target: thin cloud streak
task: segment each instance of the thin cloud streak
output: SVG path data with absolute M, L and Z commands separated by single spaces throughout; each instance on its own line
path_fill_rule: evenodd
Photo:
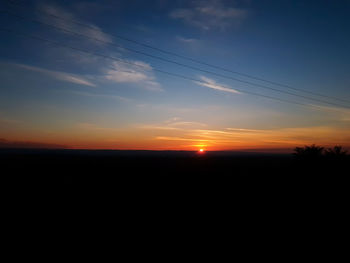
M 171 140 L 179 141 L 183 141 L 200 142 L 208 142 L 208 140 L 204 139 L 189 138 L 175 137 L 164 137 L 160 136 L 155 138 L 156 140 L 160 140 L 173 141 Z
M 171 126 L 182 127 L 197 126 L 207 126 L 206 124 L 198 122 L 180 121 L 182 122 L 176 122 L 168 124 Z
M 265 131 L 260 133 L 258 132 L 253 134 L 244 132 L 224 132 L 220 130 L 208 130 L 204 131 L 198 130 L 184 130 L 171 136 L 161 135 L 155 137 L 156 140 L 181 141 L 206 142 L 208 147 L 212 149 L 236 149 L 249 147 L 254 148 L 269 147 L 273 146 L 278 147 L 284 147 L 288 146 L 293 147 L 297 145 L 304 145 L 312 143 L 327 145 L 329 144 L 329 138 L 332 138 L 333 143 L 349 146 L 348 140 L 350 139 L 346 130 L 341 130 L 328 127 L 312 127 L 308 128 L 291 128 Z
M 179 121 L 183 119 L 178 117 L 174 117 L 174 118 L 169 119 L 160 124 L 140 125 L 137 128 L 152 130 L 162 130 L 177 131 L 181 131 L 195 128 L 196 127 L 202 127 L 207 126 L 207 124 L 199 122 L 187 121 Z
M 301 146 L 314 143 L 328 146 L 330 141 L 333 143 L 343 145 L 347 147 L 349 146 L 350 137 L 346 128 L 337 128 L 330 126 L 320 126 L 268 129 L 251 129 L 231 127 L 219 129 L 197 129 L 191 126 L 181 125 L 179 126 L 170 124 L 179 122 L 177 117 L 173 122 L 166 121 L 161 124 L 139 126 L 136 128 L 147 129 L 145 136 L 153 136 L 153 140 L 158 141 L 169 141 L 164 144 L 175 145 L 174 142 L 188 142 L 188 145 L 182 145 L 183 148 L 199 147 L 199 142 L 205 148 L 213 150 L 229 150 L 249 148 L 269 148 L 273 147 L 278 148 Z M 187 122 L 191 124 L 196 122 Z
M 198 40 L 193 38 L 187 38 L 179 36 L 177 36 L 176 39 L 177 40 L 180 42 L 187 44 L 193 44 L 198 42 Z
M 74 91 L 66 91 L 72 94 L 79 95 L 79 96 L 83 96 L 95 98 L 99 98 L 114 99 L 126 102 L 128 102 L 132 101 L 131 99 L 124 97 L 116 95 L 104 94 L 98 94 L 86 92 Z
M 207 77 L 203 76 L 199 76 L 199 77 L 201 80 L 201 82 L 195 81 L 193 82 L 200 86 L 207 87 L 209 88 L 218 90 L 231 93 L 237 94 L 241 94 L 242 93 L 234 89 L 230 88 L 225 85 L 220 84 L 216 83 L 216 81 Z
M 14 63 L 13 65 L 24 69 L 41 73 L 45 74 L 58 80 L 72 83 L 82 85 L 93 87 L 97 86 L 93 83 L 87 80 L 82 77 L 75 75 L 63 72 L 49 70 L 47 69 L 37 67 L 21 64 L 16 64 Z

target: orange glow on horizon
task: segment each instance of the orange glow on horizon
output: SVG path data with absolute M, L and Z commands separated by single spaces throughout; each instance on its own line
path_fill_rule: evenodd
M 125 129 L 115 129 L 103 127 L 86 126 L 79 126 L 58 130 L 54 133 L 49 133 L 45 129 L 26 132 L 25 126 L 22 130 L 16 132 L 14 127 L 6 126 L 7 130 L 0 130 L 0 147 L 35 148 L 52 148 L 85 149 L 136 150 L 158 150 L 193 151 L 199 154 L 205 154 L 208 150 L 213 151 L 223 151 L 260 150 L 277 152 L 291 152 L 294 147 L 312 144 L 320 145 L 326 147 L 331 147 L 335 145 L 341 145 L 346 148 L 350 149 L 349 141 L 347 140 L 349 132 L 347 128 L 341 128 L 325 126 L 313 127 L 309 127 L 251 130 L 229 128 L 221 129 L 208 129 L 203 130 L 186 128 L 181 129 L 177 127 L 175 128 L 165 129 L 158 127 L 145 128 L 132 127 Z

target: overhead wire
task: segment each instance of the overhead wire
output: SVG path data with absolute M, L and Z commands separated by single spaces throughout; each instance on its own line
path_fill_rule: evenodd
M 0 12 L 5 13 L 17 18 L 27 20 L 47 26 L 51 27 L 58 30 L 71 34 L 82 37 L 113 46 L 115 47 L 122 48 L 128 51 L 140 54 L 156 59 L 166 62 L 174 64 L 194 70 L 205 73 L 210 74 L 224 78 L 229 79 L 246 84 L 278 92 L 305 99 L 340 107 L 349 107 L 344 105 L 323 100 L 314 98 L 307 96 L 297 94 L 282 90 L 270 87 L 252 82 L 239 79 L 203 69 L 191 66 L 171 60 L 170 60 L 157 56 L 140 51 L 136 50 L 130 48 L 97 38 L 89 36 L 69 30 L 65 28 L 60 27 L 37 20 L 36 19 L 28 18 L 15 14 L 6 10 L 0 10 Z
M 80 48 L 74 47 L 48 39 L 32 35 L 27 34 L 19 33 L 13 30 L 4 28 L 0 28 L 0 31 L 8 32 L 21 37 L 33 39 L 44 42 L 53 44 L 59 46 L 77 51 L 96 56 L 115 61 L 118 61 L 122 63 L 127 64 L 146 69 L 150 69 L 148 67 L 118 58 L 101 54 Z M 278 101 L 307 107 L 308 108 L 312 107 L 313 108 L 322 108 L 322 106 L 311 104 L 307 104 L 279 98 L 258 93 L 237 89 L 235 87 L 234 91 L 235 90 L 244 94 L 252 95 Z M 152 68 L 152 70 L 165 74 L 175 77 L 191 81 L 205 85 L 209 84 L 201 80 L 185 76 L 180 74 L 164 71 L 156 68 Z
M 302 92 L 317 96 L 335 100 L 349 103 L 350 101 L 345 99 L 335 97 L 303 89 L 292 87 L 292 86 L 273 81 L 258 77 L 248 74 L 236 71 L 220 66 L 209 63 L 196 59 L 163 49 L 132 39 L 128 37 L 122 36 L 118 34 L 108 34 L 116 38 L 117 38 L 151 49 L 155 50 L 159 52 L 177 57 L 200 64 L 210 67 L 249 78 L 278 86 L 287 88 L 295 91 Z M 36 8 L 36 12 L 41 13 L 47 16 L 50 16 L 63 21 L 70 22 L 83 27 L 89 28 L 96 31 L 96 27 L 76 20 L 72 19 L 63 18 L 54 14 L 47 12 L 40 8 Z M 12 0 L 7 0 L 10 4 L 18 6 L 25 8 L 22 4 L 18 4 L 18 3 Z M 245 83 L 247 84 L 254 85 L 249 82 Z M 240 81 L 235 79 L 233 80 Z

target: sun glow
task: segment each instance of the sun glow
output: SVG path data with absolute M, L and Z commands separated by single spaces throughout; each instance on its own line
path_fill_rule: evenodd
M 199 149 L 200 154 L 201 153 L 204 153 L 204 149 Z

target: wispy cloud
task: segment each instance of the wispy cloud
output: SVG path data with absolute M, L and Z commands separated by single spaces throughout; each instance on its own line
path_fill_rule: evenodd
M 94 66 L 101 74 L 98 79 L 106 80 L 118 83 L 131 83 L 152 91 L 162 91 L 161 85 L 156 81 L 152 67 L 148 64 L 142 61 L 125 59 L 125 61 L 132 64 L 127 65 L 117 61 L 108 61 L 102 58 L 85 54 L 83 56 L 74 51 L 73 52 L 64 50 L 66 56 L 70 57 L 72 63 L 81 65 L 85 69 L 94 70 Z M 56 26 L 96 39 L 98 39 L 104 42 L 113 43 L 113 39 L 112 36 L 104 32 L 101 28 L 94 24 L 81 20 L 79 16 L 56 4 L 51 4 L 41 3 L 38 7 L 53 16 L 48 16 L 42 15 L 40 18 Z M 120 57 L 124 50 L 123 48 L 119 48 L 118 51 L 114 51 L 108 50 L 108 55 L 112 57 Z M 82 82 L 73 76 L 65 76 L 66 81 L 79 82 L 86 85 L 92 84 L 86 81 Z M 92 43 L 96 45 L 101 45 L 101 42 L 97 42 L 93 40 L 87 40 L 87 43 Z M 80 24 L 88 25 L 87 27 L 79 25 Z M 57 19 L 56 17 L 59 17 L 63 19 Z
M 223 30 L 235 24 L 236 25 L 242 22 L 246 18 L 248 13 L 246 9 L 238 8 L 231 6 L 226 6 L 222 1 L 218 0 L 206 1 L 198 0 L 192 2 L 192 8 L 180 8 L 173 10 L 170 14 L 170 18 L 181 20 L 190 25 L 206 30 L 215 29 L 219 28 L 219 29 Z
M 161 85 L 157 82 L 154 75 L 153 68 L 148 64 L 144 62 L 140 61 L 124 60 L 131 64 L 127 64 L 120 62 L 113 62 L 111 67 L 106 70 L 105 77 L 107 80 L 119 83 L 132 83 L 152 91 L 162 91 Z
M 179 36 L 177 36 L 176 39 L 177 40 L 180 42 L 184 43 L 185 44 L 193 44 L 198 42 L 198 39 L 191 38 L 187 38 Z
M 207 126 L 206 124 L 198 122 L 186 121 L 181 121 L 179 122 L 175 122 L 168 124 L 169 126 L 178 127 L 182 127 L 199 126 Z
M 143 125 L 139 125 L 136 127 L 140 129 L 151 130 L 167 130 L 171 131 L 176 130 L 180 130 L 180 128 L 172 127 L 165 125 L 162 126 L 161 124 L 155 125 L 149 124 L 151 125 L 145 124 Z
M 40 18 L 53 25 L 81 34 L 107 42 L 112 42 L 112 37 L 109 35 L 103 32 L 101 28 L 91 23 L 80 20 L 77 16 L 63 8 L 57 5 L 51 4 L 41 3 L 38 7 L 42 10 L 51 15 L 51 17 L 42 15 Z M 88 27 L 78 25 L 78 23 L 88 25 Z M 98 43 L 101 44 L 101 42 L 94 41 L 94 43 Z M 54 18 L 56 17 L 62 18 L 63 19 Z
M 76 91 L 66 91 L 72 94 L 73 94 L 81 96 L 96 98 L 103 98 L 110 99 L 114 99 L 126 102 L 130 102 L 132 100 L 130 99 L 122 96 L 107 94 L 99 94 L 86 92 Z
M 196 84 L 201 86 L 222 91 L 227 92 L 238 94 L 240 94 L 240 92 L 234 89 L 230 88 L 225 85 L 216 83 L 216 81 L 212 79 L 208 78 L 204 76 L 200 76 L 199 79 L 200 77 L 201 82 L 197 81 L 195 81 Z
M 45 74 L 58 80 L 86 86 L 96 87 L 96 85 L 82 77 L 68 73 L 56 71 L 49 70 L 42 68 L 27 65 L 21 64 L 12 64 L 24 69 L 41 73 Z
M 141 125 L 137 127 L 142 129 L 157 130 L 185 130 L 194 129 L 199 127 L 203 127 L 207 126 L 207 124 L 199 122 L 191 121 L 183 121 L 182 118 L 176 117 L 174 117 L 157 124 L 151 124 Z
M 161 136 L 154 138 L 157 140 L 175 141 L 182 141 L 199 142 L 206 142 L 209 140 L 201 139 L 191 138 L 175 137 L 170 137 L 172 136 L 168 137 Z
M 215 149 L 215 148 L 224 149 L 257 148 L 265 147 L 270 148 L 273 146 L 276 147 L 289 147 L 293 148 L 297 145 L 305 145 L 314 143 L 328 146 L 330 141 L 335 144 L 343 145 L 348 147 L 350 137 L 347 129 L 341 129 L 333 127 L 323 126 L 316 126 L 312 127 L 303 127 L 287 128 L 263 130 L 257 130 L 233 128 L 223 129 L 180 129 L 176 130 L 170 134 L 160 130 L 158 134 L 154 138 L 155 140 L 170 141 L 186 141 L 194 143 L 201 142 L 206 143 L 202 145 Z M 194 146 L 193 143 L 187 146 Z
M 226 128 L 226 130 L 231 131 L 240 132 L 244 132 L 249 133 L 260 132 L 258 133 L 264 132 L 264 130 L 258 129 L 252 129 L 236 128 Z
M 221 149 L 231 150 L 235 149 L 278 148 L 288 148 L 292 149 L 296 146 L 300 146 L 314 143 L 326 146 L 331 146 L 330 143 L 342 145 L 349 147 L 350 136 L 346 126 L 342 127 L 329 125 L 313 126 L 286 127 L 265 129 L 245 127 L 219 127 L 215 128 L 211 125 L 194 121 L 188 121 L 178 117 L 174 117 L 159 123 L 139 125 L 133 129 L 142 129 L 145 136 L 149 136 L 156 141 L 169 141 L 164 144 L 177 147 L 176 141 L 183 148 L 204 147 L 210 149 Z

